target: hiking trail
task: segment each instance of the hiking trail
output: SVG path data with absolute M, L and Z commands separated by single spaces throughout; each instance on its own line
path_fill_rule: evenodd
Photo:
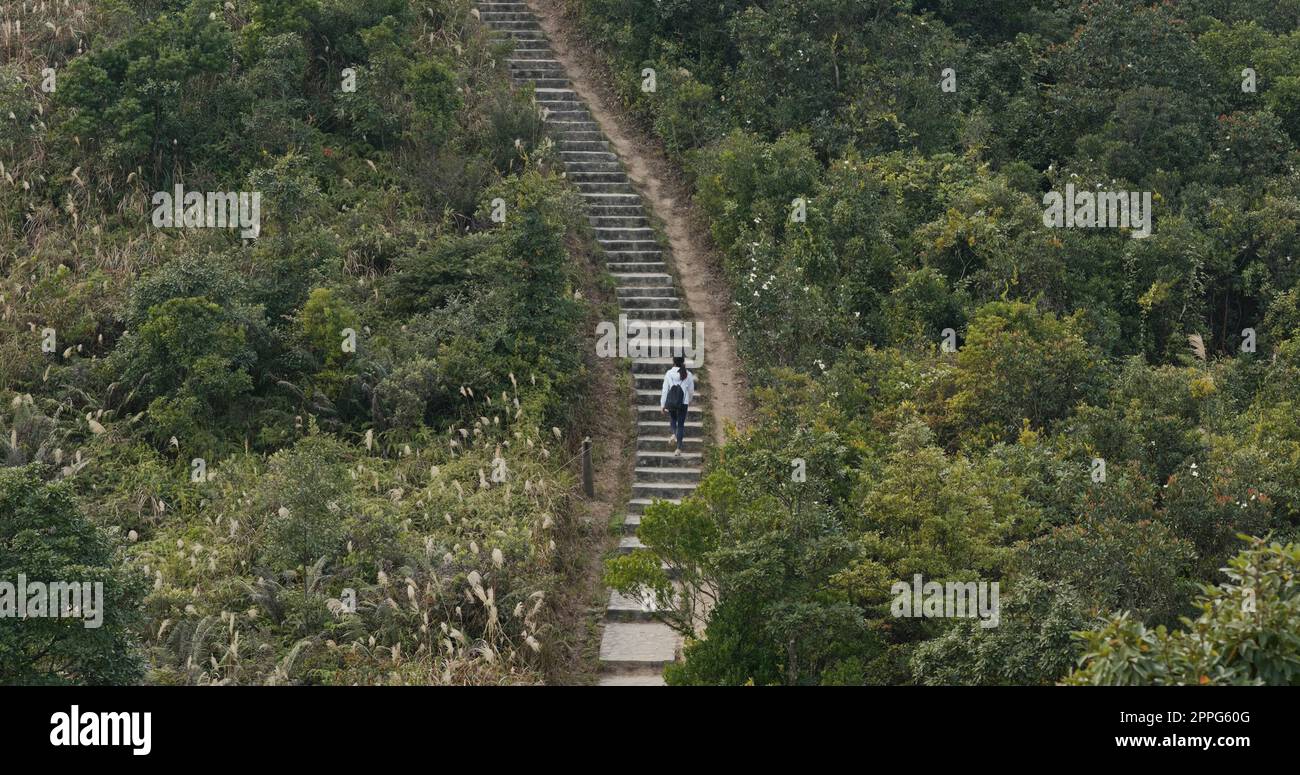
M 615 281 L 620 314 L 653 327 L 698 324 L 704 338 L 703 364 L 687 363 L 697 378 L 696 401 L 689 407 L 682 455 L 673 455 L 668 420 L 658 407 L 663 376 L 672 363 L 670 357 L 632 359 L 637 421 L 636 461 L 619 550 L 628 553 L 643 546 L 636 535 L 644 508 L 657 499 L 678 502 L 698 486 L 705 447 L 705 408 L 711 413 L 714 441 L 722 442 L 726 423 L 743 424 L 744 381 L 727 326 L 726 298 L 707 264 L 707 249 L 689 217 L 690 204 L 680 192 L 673 196 L 659 172 L 664 164 L 629 139 L 635 134 L 609 109 L 579 61 L 564 47 L 551 45 L 557 28 L 524 2 L 476 2 L 481 20 L 496 38 L 512 40 L 515 46 L 507 61 L 515 85 L 532 85 L 568 177 L 584 197 L 587 215 L 606 257 L 606 268 Z M 599 656 L 601 685 L 663 685 L 662 668 L 679 657 L 681 636 L 653 617 L 654 601 L 624 597 L 611 590 L 606 607 Z M 649 216 L 660 218 L 670 248 L 668 257 Z

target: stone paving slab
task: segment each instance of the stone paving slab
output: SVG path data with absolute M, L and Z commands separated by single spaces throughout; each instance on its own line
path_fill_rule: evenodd
M 624 622 L 610 621 L 606 623 L 600 649 L 600 661 L 608 668 L 661 667 L 675 660 L 678 641 L 678 635 L 664 624 L 656 622 Z

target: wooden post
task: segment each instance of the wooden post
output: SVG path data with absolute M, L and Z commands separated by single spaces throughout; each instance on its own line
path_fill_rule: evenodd
M 590 497 L 594 496 L 594 481 L 591 454 L 592 443 L 590 437 L 585 437 L 582 443 L 582 472 L 583 490 L 586 496 Z

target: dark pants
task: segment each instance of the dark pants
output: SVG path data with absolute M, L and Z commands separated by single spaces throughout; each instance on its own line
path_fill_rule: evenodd
M 684 434 L 688 407 L 684 405 L 679 408 L 669 408 L 670 434 L 675 435 L 678 447 L 681 447 Z

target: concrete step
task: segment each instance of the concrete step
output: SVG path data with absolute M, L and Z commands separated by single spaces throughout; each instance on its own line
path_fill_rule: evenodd
M 564 77 L 566 72 L 560 64 L 554 60 L 522 59 L 511 59 L 506 60 L 512 76 L 517 78 L 548 77 Z
M 520 61 L 524 60 L 547 61 L 552 59 L 553 53 L 549 46 L 523 47 L 517 43 L 511 55 L 513 60 Z
M 635 262 L 639 261 L 650 262 L 663 262 L 663 252 L 661 249 L 641 250 L 623 250 L 606 247 L 607 260 L 614 262 Z
M 654 499 L 639 497 L 629 499 L 628 506 L 628 515 L 643 515 L 645 507 L 654 502 Z M 670 499 L 660 499 L 663 500 L 668 500 L 673 503 L 680 503 L 680 500 Z
M 679 456 L 669 451 L 658 450 L 638 452 L 636 465 L 638 471 L 642 468 L 666 468 L 670 469 L 682 467 L 699 469 L 703 461 L 703 454 L 699 452 L 682 452 Z
M 635 309 L 639 311 L 647 309 L 661 310 L 670 309 L 679 309 L 681 300 L 676 297 L 640 296 L 638 297 L 623 297 L 619 298 L 620 309 L 627 311 Z
M 573 169 L 570 165 L 566 165 L 566 176 L 573 181 L 583 183 L 609 183 L 628 184 L 628 179 L 625 173 L 621 169 L 607 170 L 597 170 Z M 604 162 L 609 165 L 613 162 Z
M 521 79 L 534 85 L 535 89 L 550 88 L 567 88 L 572 85 L 567 78 L 545 77 Z
M 615 271 L 611 269 L 611 275 L 615 281 L 621 284 L 627 284 L 671 286 L 673 281 L 672 275 L 662 272 L 650 271 L 646 272 L 636 271 Z M 646 267 L 655 266 L 652 264 L 619 264 L 619 266 L 627 266 Z M 616 266 L 612 262 L 609 267 Z
M 547 123 L 557 123 L 587 121 L 591 120 L 591 116 L 589 112 L 581 107 L 577 109 L 559 110 L 548 110 L 546 117 Z
M 610 144 L 605 140 L 569 140 L 561 139 L 554 144 L 561 151 L 610 151 Z
M 661 420 L 638 420 L 638 433 L 645 436 L 653 436 L 662 434 L 666 439 L 669 433 L 670 422 L 666 419 Z M 699 421 L 689 421 L 685 422 L 684 438 L 697 438 L 703 436 L 703 423 Z
M 598 160 L 594 161 L 570 161 L 564 163 L 565 171 L 571 179 L 577 179 L 576 176 L 580 174 L 616 174 L 626 176 L 621 164 L 615 160 Z
M 606 264 L 624 264 L 638 268 L 629 270 L 633 273 L 651 273 L 657 270 L 647 268 L 653 265 L 667 265 L 662 255 L 623 255 L 616 252 L 606 252 L 605 257 Z M 666 269 L 662 268 L 658 270 L 667 273 Z
M 606 193 L 594 192 L 580 192 L 589 207 L 593 204 L 598 206 L 621 205 L 625 206 L 632 205 L 640 206 L 641 198 L 636 193 Z
M 637 242 L 655 246 L 658 246 L 657 236 L 654 230 L 649 226 L 611 227 L 596 226 L 594 230 L 598 240 L 605 244 L 616 241 L 625 242 Z
M 618 162 L 619 160 L 617 155 L 607 149 L 585 150 L 578 149 L 566 150 L 561 149 L 559 152 L 565 164 L 572 162 L 597 162 L 601 161 L 614 162 Z
M 513 84 L 517 87 L 531 84 L 534 88 L 552 86 L 545 81 L 559 80 L 563 82 L 553 85 L 562 87 L 571 85 L 567 80 L 567 76 L 563 70 L 533 69 L 512 68 L 511 80 Z
M 545 41 L 544 33 L 539 29 L 507 29 L 489 28 L 493 37 L 501 39 L 514 39 L 515 41 L 528 40 Z
M 676 306 L 679 301 L 675 287 L 652 287 L 620 286 L 616 288 L 617 301 L 621 307 L 641 307 Z M 682 325 L 675 326 L 670 322 L 658 326 L 658 328 L 683 330 Z M 673 301 L 670 306 L 666 301 Z
M 633 497 L 664 500 L 666 499 L 679 500 L 688 496 L 697 488 L 698 482 L 679 483 L 671 482 L 634 482 L 633 487 Z
M 618 297 L 653 296 L 663 296 L 674 295 L 659 289 L 649 293 L 634 293 L 646 287 L 646 283 L 634 282 L 632 283 L 620 283 L 615 287 Z M 634 268 L 631 273 L 650 274 L 654 271 L 644 271 L 651 267 L 657 265 L 663 267 L 663 261 L 607 261 L 607 265 L 612 266 L 616 264 Z
M 535 90 L 535 94 L 539 102 L 544 100 L 548 103 L 560 103 L 578 105 L 580 101 L 577 94 L 572 88 L 566 87 L 558 87 L 556 88 L 540 88 Z
M 639 466 L 634 469 L 634 475 L 638 481 L 672 483 L 680 483 L 698 485 L 703 470 L 699 467 L 657 466 Z
M 666 272 L 667 266 L 664 262 L 607 262 L 607 270 L 614 275 L 616 280 L 625 275 L 649 275 L 653 272 L 655 277 L 660 275 L 671 278 Z
M 548 89 L 536 90 L 535 99 L 540 103 L 544 103 L 551 111 L 567 111 L 588 110 L 586 106 L 571 88 L 564 89 Z
M 647 286 L 622 286 L 616 287 L 616 296 L 620 298 L 629 297 L 675 297 L 675 289 L 668 286 L 648 287 Z
M 621 312 L 627 314 L 629 319 L 638 318 L 648 320 L 663 320 L 667 321 L 678 320 L 682 320 L 682 310 L 679 308 L 668 308 L 664 309 L 652 308 L 641 308 L 621 307 Z
M 641 196 L 633 196 L 632 202 L 618 202 L 600 199 L 596 196 L 587 196 L 586 201 L 586 216 L 646 216 L 646 209 L 641 204 Z M 593 156 L 578 161 L 616 161 L 615 157 L 610 153 L 611 159 L 601 159 Z M 571 157 L 564 157 L 564 165 L 576 160 Z
M 661 668 L 677 659 L 678 635 L 665 625 L 657 622 L 607 622 L 604 628 L 599 655 L 602 668 L 615 671 L 645 668 Z
M 635 595 L 625 596 L 611 589 L 606 610 L 606 619 L 613 621 L 653 621 L 655 612 L 660 609 L 662 605 L 653 591 L 647 589 Z
M 675 438 L 670 438 L 665 427 L 661 435 L 657 435 L 642 433 L 637 440 L 637 451 L 639 455 L 645 452 L 657 451 L 662 452 L 671 452 L 676 442 Z M 699 453 L 703 451 L 704 439 L 698 435 L 694 436 L 687 434 L 683 440 L 683 454 L 690 452 Z
M 606 251 L 612 253 L 662 253 L 661 249 L 657 241 L 650 239 L 597 239 Z M 604 184 L 586 184 L 590 185 L 606 185 Z
M 602 674 L 597 681 L 597 686 L 649 686 L 662 687 L 667 686 L 660 668 L 653 671 L 636 671 L 621 673 Z
M 644 210 L 640 205 L 607 205 L 595 204 L 589 199 L 584 210 L 590 224 L 597 228 L 596 220 L 605 219 L 621 221 L 645 221 L 648 225 L 648 219 Z M 655 252 L 662 253 L 662 249 Z
M 634 535 L 625 535 L 620 538 L 616 551 L 620 554 L 629 554 L 635 551 L 648 548 Z
M 542 29 L 534 17 L 516 12 L 485 12 L 480 11 L 480 19 L 488 23 L 488 26 L 494 30 L 538 30 Z M 500 18 L 504 16 L 516 18 Z
M 613 194 L 636 195 L 629 182 L 595 182 L 575 181 L 574 184 L 581 194 Z
M 544 93 L 540 94 L 534 93 L 534 101 L 546 111 L 544 116 L 549 122 L 555 113 L 564 113 L 568 114 L 577 111 L 587 111 L 586 106 L 580 102 L 569 100 L 557 100 Z
M 649 219 L 642 215 L 627 216 L 588 215 L 588 221 L 597 229 L 624 228 L 649 228 Z
M 598 123 L 590 119 L 585 120 L 554 120 L 550 122 L 551 126 L 558 132 L 573 130 L 580 131 L 600 131 L 600 127 Z
M 576 129 L 561 127 L 553 127 L 557 136 L 566 141 L 602 141 L 606 140 L 604 133 L 598 130 L 582 129 Z

